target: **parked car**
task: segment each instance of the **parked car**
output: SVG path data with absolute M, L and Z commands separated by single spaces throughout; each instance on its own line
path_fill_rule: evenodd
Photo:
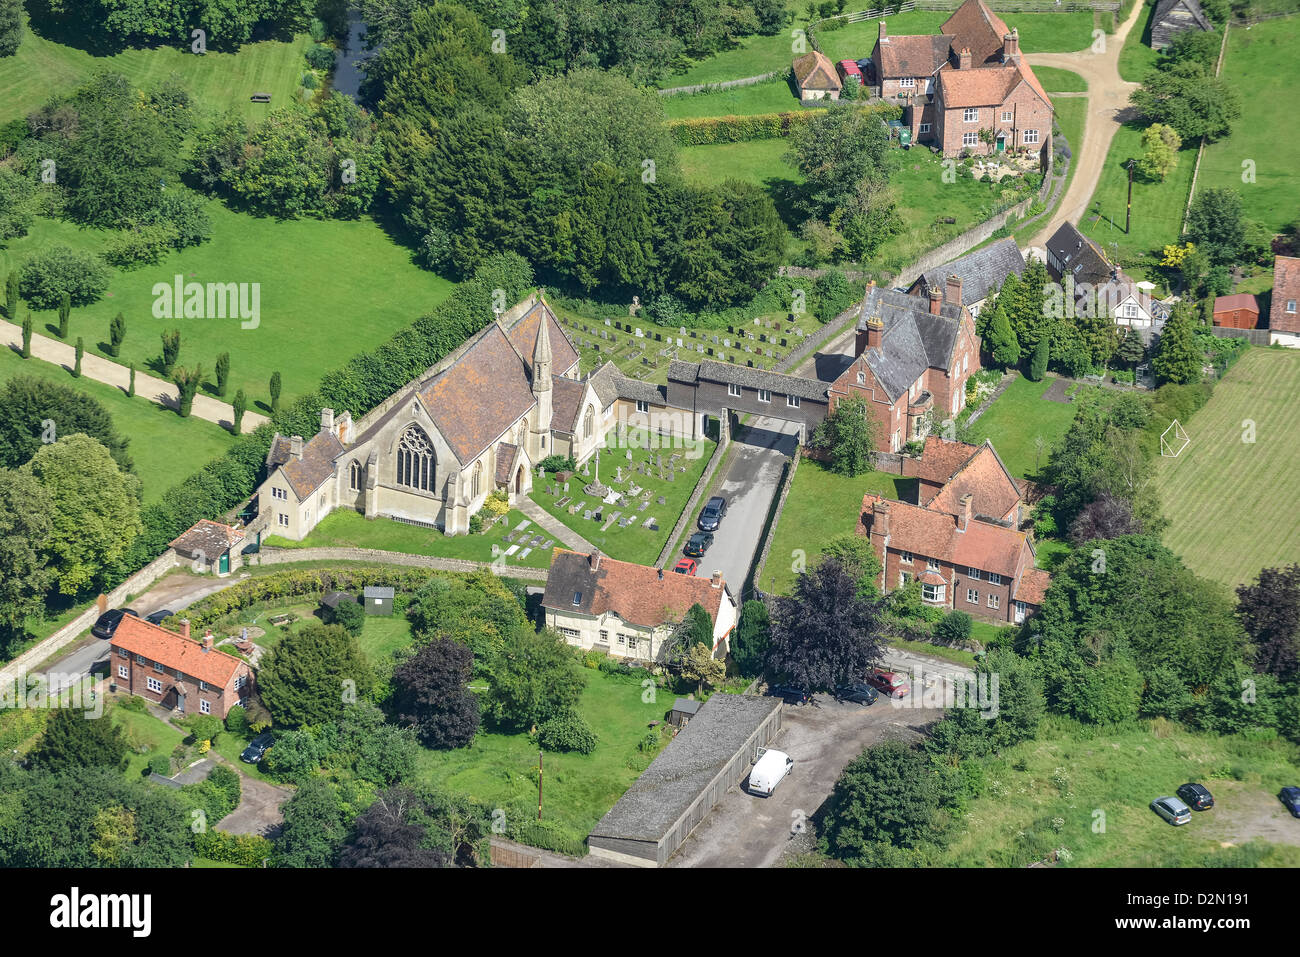
M 768 693 L 783 698 L 787 703 L 798 704 L 804 704 L 811 700 L 812 694 L 807 690 L 791 684 L 780 684 L 769 688 Z
M 1279 797 L 1282 802 L 1288 809 L 1294 817 L 1300 818 L 1300 787 L 1290 786 L 1281 789 L 1279 793 Z
M 852 703 L 872 705 L 879 699 L 879 693 L 871 685 L 859 682 L 836 688 L 834 694 L 837 700 Z
M 911 689 L 905 675 L 898 673 L 876 668 L 867 675 L 866 682 L 874 687 L 882 693 L 893 698 L 902 698 L 907 696 Z
M 684 553 L 688 556 L 699 558 L 704 555 L 713 542 L 714 534 L 707 532 L 696 532 L 691 535 L 684 549 Z
M 274 740 L 273 735 L 269 732 L 264 732 L 251 740 L 249 744 L 240 755 L 241 760 L 246 763 L 255 764 L 259 763 L 273 744 Z
M 695 576 L 698 565 L 697 560 L 690 558 L 682 558 L 676 564 L 673 569 L 674 572 Z
M 1214 800 L 1210 792 L 1203 785 L 1196 783 L 1187 783 L 1177 789 L 1176 793 L 1192 810 L 1203 811 L 1214 807 Z
M 166 619 L 176 613 L 169 609 L 161 609 L 147 616 L 145 620 L 151 624 L 160 625 Z
M 1155 799 L 1150 806 L 1156 813 L 1171 824 L 1176 826 L 1188 823 L 1191 819 L 1191 809 L 1179 799 L 1175 797 L 1166 796 Z
M 110 639 L 120 624 L 124 616 L 129 615 L 135 617 L 141 617 L 135 610 L 128 608 L 122 609 L 111 609 L 107 611 L 97 619 L 91 630 L 92 634 L 101 639 Z
M 793 769 L 793 759 L 786 753 L 771 749 L 759 749 L 759 757 L 750 773 L 748 781 L 748 789 L 750 793 L 760 796 L 769 797 L 780 782 Z
M 726 513 L 727 505 L 726 500 L 720 496 L 713 496 L 707 502 L 699 516 L 698 525 L 701 530 L 707 532 L 714 532 L 719 528 L 721 520 Z

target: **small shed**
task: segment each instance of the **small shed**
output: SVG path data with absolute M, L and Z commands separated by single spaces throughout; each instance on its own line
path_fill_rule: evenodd
M 1249 294 L 1236 294 L 1232 295 L 1216 297 L 1213 309 L 1213 326 L 1220 327 L 1242 329 L 1254 329 L 1258 327 L 1259 313 L 1258 304 L 1254 296 Z
M 838 100 L 842 85 L 835 67 L 827 57 L 818 51 L 813 50 L 794 60 L 792 68 L 796 86 L 801 101 L 807 101 L 823 99 Z
M 857 63 L 850 59 L 846 59 L 837 62 L 837 72 L 842 85 L 852 83 L 861 86 L 863 82 L 863 75 L 861 69 Z
M 241 546 L 245 537 L 244 531 L 221 523 L 203 519 L 172 541 L 170 546 L 179 558 L 190 561 L 193 571 L 204 573 L 211 572 L 221 575 L 226 575 L 240 567 L 242 560 Z
M 393 610 L 394 588 L 389 586 L 366 586 L 363 591 L 364 605 L 367 615 L 391 615 Z
M 1151 22 L 1151 47 L 1156 50 L 1161 50 L 1170 45 L 1177 34 L 1187 30 L 1211 31 L 1213 28 L 1197 0 L 1158 0 Z
M 684 727 L 688 722 L 700 709 L 702 702 L 691 698 L 677 698 L 669 715 L 669 722 L 676 727 Z
M 331 591 L 322 596 L 321 605 L 331 611 L 336 611 L 339 606 L 344 603 L 355 602 L 355 597 L 347 592 L 339 591 Z

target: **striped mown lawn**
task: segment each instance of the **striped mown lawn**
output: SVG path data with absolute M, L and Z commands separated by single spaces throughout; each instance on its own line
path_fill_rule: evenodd
M 1162 540 L 1197 574 L 1232 586 L 1250 580 L 1264 567 L 1300 561 L 1300 524 L 1293 519 L 1289 505 L 1300 491 L 1300 446 L 1295 433 L 1294 400 L 1300 389 L 1300 354 L 1289 350 L 1249 349 L 1216 387 L 1212 400 L 1184 426 L 1191 442 L 1179 457 L 1158 459 L 1156 475 L 1164 513 L 1171 523 Z M 1249 431 L 1253 422 L 1253 443 Z

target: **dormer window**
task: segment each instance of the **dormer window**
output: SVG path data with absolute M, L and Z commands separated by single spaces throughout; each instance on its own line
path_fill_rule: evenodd
M 572 603 L 574 606 L 578 606 L 581 604 L 582 594 L 580 591 L 575 591 L 573 595 Z

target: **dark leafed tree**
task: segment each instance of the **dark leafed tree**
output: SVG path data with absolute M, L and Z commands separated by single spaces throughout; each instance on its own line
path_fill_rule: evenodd
M 164 375 L 170 375 L 172 369 L 178 359 L 181 346 L 181 336 L 179 330 L 166 331 L 161 334 L 162 350 L 162 371 Z
M 271 399 L 271 410 L 273 414 L 279 411 L 279 404 L 281 392 L 281 376 L 279 371 L 274 371 L 269 382 L 269 391 Z
M 232 404 L 232 433 L 238 436 L 242 430 L 242 420 L 247 408 L 247 403 L 245 395 L 242 389 L 237 391 Z
M 23 5 L 22 0 L 0 0 L 0 57 L 10 56 L 17 52 L 22 40 L 24 29 Z
M 20 375 L 12 378 L 0 388 L 0 467 L 17 467 L 27 462 L 44 443 L 59 437 L 80 433 L 88 435 L 103 444 L 120 468 L 131 470 L 132 462 L 127 452 L 128 440 L 118 435 L 111 414 L 94 398 L 73 388 L 34 376 Z
M 1106 540 L 1132 534 L 1142 534 L 1142 525 L 1134 516 L 1130 502 L 1106 492 L 1102 492 L 1094 499 L 1085 505 L 1069 527 L 1068 538 L 1075 545 L 1094 540 Z
M 224 398 L 227 390 L 227 385 L 230 369 L 230 357 L 228 352 L 223 352 L 218 355 L 215 366 L 216 386 L 216 396 Z
M 797 579 L 793 596 L 777 598 L 771 613 L 770 645 L 766 663 L 771 674 L 786 676 L 804 687 L 826 689 L 861 679 L 883 652 L 882 626 L 883 602 L 863 594 L 857 578 L 838 558 L 824 556 L 815 567 Z
M 447 867 L 451 862 L 442 850 L 420 847 L 425 838 L 425 828 L 410 821 L 410 817 L 424 813 L 417 795 L 406 789 L 394 788 L 380 794 L 375 801 L 354 823 L 354 833 L 348 844 L 343 847 L 339 857 L 339 866 L 346 868 L 410 868 Z
M 50 506 L 47 494 L 36 479 L 17 470 L 0 469 L 0 654 L 7 658 L 9 648 L 26 637 L 25 622 L 28 616 L 41 610 L 44 596 L 54 581 L 54 570 L 49 568 L 44 546 L 51 529 Z
M 473 673 L 473 654 L 466 645 L 448 638 L 435 638 L 395 670 L 393 677 L 394 688 L 393 707 L 399 720 L 416 728 L 422 742 L 430 748 L 449 748 L 466 747 L 472 742 L 480 723 L 480 709 L 476 695 L 467 689 L 467 685 Z
M 340 626 L 310 622 L 282 639 L 262 661 L 258 677 L 263 702 L 277 725 L 293 727 L 336 719 L 342 715 L 345 704 L 345 694 L 354 692 L 358 700 L 365 697 L 373 682 L 372 672 L 354 637 Z
M 39 743 L 29 755 L 31 765 L 55 772 L 101 767 L 120 769 L 124 767 L 128 745 L 121 727 L 106 719 L 89 720 L 82 711 L 69 708 L 60 708 L 55 710 Z
M 1238 586 L 1237 591 L 1238 599 L 1237 616 L 1254 646 L 1254 664 L 1257 671 L 1288 680 L 1300 675 L 1300 565 L 1293 564 L 1289 566 L 1262 569 L 1254 583 Z
M 202 381 L 203 373 L 202 366 L 200 365 L 191 370 L 183 367 L 178 367 L 172 371 L 172 379 L 178 388 L 178 414 L 183 418 L 189 417 L 191 413 L 194 399 Z
M 110 323 L 109 338 L 109 352 L 112 357 L 118 357 L 126 332 L 126 322 L 122 313 L 118 312 Z

